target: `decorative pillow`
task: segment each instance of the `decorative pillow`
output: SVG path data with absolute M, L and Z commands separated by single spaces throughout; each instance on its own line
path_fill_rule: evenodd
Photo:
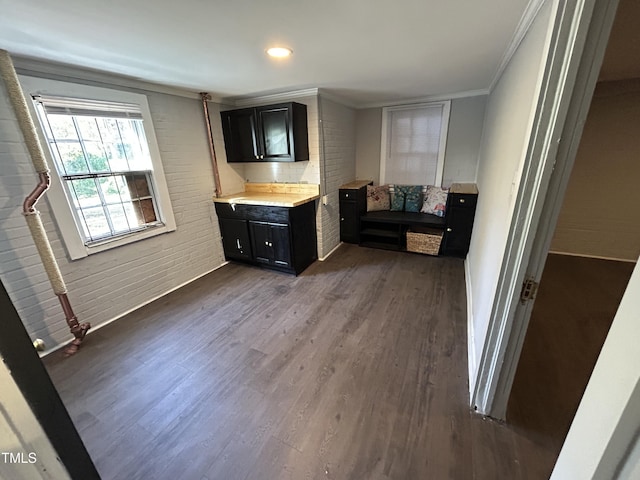
M 367 185 L 367 211 L 373 211 L 390 210 L 390 202 L 389 185 L 383 185 L 375 186 Z
M 426 190 L 424 201 L 420 212 L 425 213 L 432 214 L 444 218 L 448 193 L 448 189 L 429 185 Z
M 422 186 L 407 185 L 402 187 L 402 188 L 405 193 L 405 211 L 410 212 L 419 212 L 421 207 L 422 199 Z
M 391 184 L 389 185 L 390 199 L 390 211 L 404 211 L 405 195 L 404 191 L 398 188 L 399 186 Z

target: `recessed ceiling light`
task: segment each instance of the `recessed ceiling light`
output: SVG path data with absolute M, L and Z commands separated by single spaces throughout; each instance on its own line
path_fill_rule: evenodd
M 291 49 L 284 47 L 272 47 L 266 50 L 266 51 L 269 56 L 273 57 L 282 58 L 290 56 L 293 53 Z

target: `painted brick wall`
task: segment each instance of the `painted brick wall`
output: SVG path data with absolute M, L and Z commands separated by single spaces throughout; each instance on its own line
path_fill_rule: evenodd
M 200 102 L 196 99 L 152 92 L 142 92 L 147 94 L 177 225 L 176 231 L 96 254 L 77 261 L 69 260 L 46 199 L 39 201 L 38 206 L 69 291 L 69 298 L 80 321 L 89 321 L 95 326 L 105 323 L 221 265 L 224 261 L 218 226 L 211 200 L 214 189 L 212 172 Z M 44 339 L 49 349 L 70 339 L 64 316 L 52 291 L 21 212 L 23 199 L 35 186 L 36 177 L 3 85 L 0 85 L 0 276 L 30 335 Z M 219 121 L 214 130 L 218 145 L 222 145 Z
M 322 119 L 321 130 L 321 148 L 324 152 L 324 165 L 321 165 L 321 177 L 324 181 L 322 190 L 327 198 L 326 205 L 321 204 L 322 228 L 319 252 L 320 259 L 328 254 L 340 243 L 339 220 L 339 186 L 355 179 L 355 150 L 356 136 L 355 121 L 356 115 L 355 110 L 321 96 L 319 100 Z

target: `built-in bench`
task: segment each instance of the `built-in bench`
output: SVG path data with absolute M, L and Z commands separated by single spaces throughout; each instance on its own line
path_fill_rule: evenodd
M 413 212 L 395 211 L 373 211 L 360 216 L 360 244 L 364 246 L 397 250 L 406 250 L 406 232 L 411 229 L 430 228 L 444 233 L 446 226 L 446 218 L 430 214 Z
M 356 180 L 340 187 L 339 195 L 340 201 L 340 237 L 343 242 L 358 244 L 365 246 L 403 251 L 407 249 L 407 231 L 411 230 L 418 235 L 411 235 L 411 239 L 420 238 L 419 234 L 442 234 L 440 255 L 466 257 L 469 248 L 478 194 L 475 184 L 454 183 L 450 186 L 445 217 L 422 213 L 399 211 L 375 211 L 367 212 L 367 188 L 372 182 L 368 180 Z M 430 253 L 422 250 L 410 250 Z

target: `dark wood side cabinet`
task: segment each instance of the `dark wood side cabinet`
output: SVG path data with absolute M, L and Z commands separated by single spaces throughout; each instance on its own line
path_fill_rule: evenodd
M 315 200 L 295 207 L 284 207 L 219 203 L 214 203 L 219 220 L 225 257 L 230 260 L 236 260 L 272 268 L 290 273 L 298 274 L 317 259 L 315 211 Z
M 367 203 L 366 197 L 367 193 L 366 185 L 371 185 L 373 181 L 365 180 L 357 180 L 341 186 L 339 190 L 340 235 L 340 241 L 347 243 L 360 243 L 360 217 L 366 213 Z
M 309 160 L 307 116 L 306 105 L 294 102 L 286 103 L 231 110 L 221 112 L 221 117 L 227 161 L 231 163 L 244 162 L 287 162 Z
M 477 187 L 473 184 L 469 184 L 453 183 L 450 188 L 447 200 L 446 215 L 446 224 L 440 253 L 447 256 L 466 257 L 469 249 L 476 208 L 478 195 Z

